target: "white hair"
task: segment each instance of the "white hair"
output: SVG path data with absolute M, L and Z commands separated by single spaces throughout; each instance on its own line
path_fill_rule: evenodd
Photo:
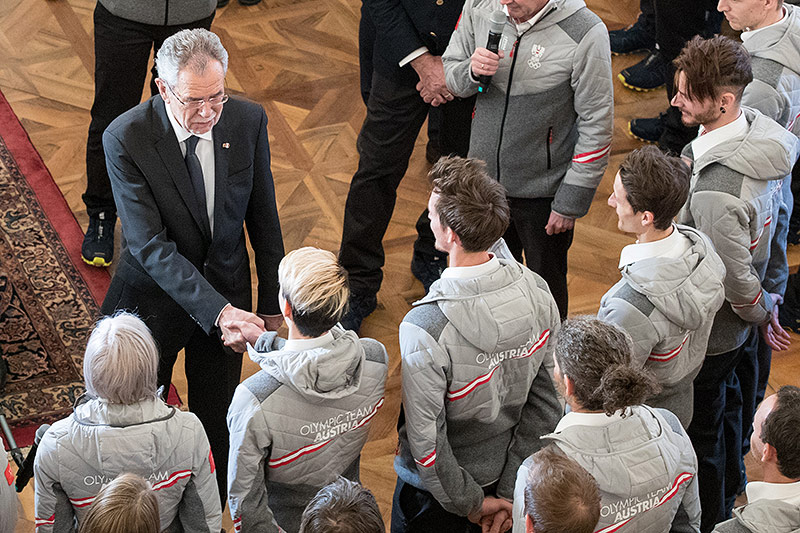
M 142 320 L 132 313 L 120 312 L 112 316 L 103 318 L 98 322 L 88 340 L 85 355 L 83 368 L 86 387 L 89 394 L 115 403 L 132 404 L 148 397 L 157 397 L 157 371 L 159 358 L 157 346 L 149 330 Z
M 155 60 L 158 76 L 165 81 L 169 86 L 174 88 L 177 83 L 179 72 L 188 67 L 198 73 L 202 73 L 210 60 L 217 60 L 221 65 L 224 73 L 227 73 L 228 61 L 228 54 L 217 35 L 203 28 L 181 30 L 166 39 L 158 50 Z

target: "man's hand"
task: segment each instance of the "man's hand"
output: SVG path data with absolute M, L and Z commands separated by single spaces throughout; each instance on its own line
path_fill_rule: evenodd
M 268 315 L 257 313 L 257 316 L 263 320 L 268 331 L 277 331 L 284 324 L 284 320 L 282 314 L 272 315 Z
M 224 345 L 229 347 L 238 353 L 243 353 L 246 349 L 246 343 L 254 343 L 265 330 L 265 325 L 263 320 L 253 313 L 242 310 L 229 305 L 224 308 L 219 319 L 219 326 L 222 333 L 222 338 Z
M 468 519 L 475 524 L 480 524 L 484 533 L 488 532 L 493 533 L 506 532 L 511 526 L 511 518 L 513 510 L 513 504 L 503 499 L 490 496 L 486 496 L 483 501 L 481 509 L 468 516 Z
M 487 515 L 483 517 L 481 521 L 482 533 L 503 533 L 511 529 L 512 525 L 512 520 L 511 513 L 504 508 L 493 515 Z
M 545 228 L 547 235 L 552 235 L 573 229 L 575 221 L 571 218 L 563 216 L 553 211 L 551 211 L 548 222 Z
M 424 101 L 434 106 L 438 106 L 454 99 L 454 97 L 448 89 L 446 85 L 442 61 L 440 56 L 434 56 L 428 52 L 425 53 L 411 61 L 411 65 L 417 73 L 420 79 L 416 87 Z
M 471 62 L 470 62 L 472 74 L 476 78 L 483 75 L 492 76 L 496 73 L 499 66 L 499 62 L 504 56 L 504 52 L 501 50 L 496 54 L 483 47 L 478 47 L 471 57 Z
M 760 333 L 764 341 L 775 351 L 784 351 L 789 348 L 791 340 L 789 333 L 783 329 L 779 322 L 779 305 L 783 302 L 783 298 L 778 294 L 770 293 L 771 298 L 773 303 L 773 307 L 770 320 L 759 326 Z

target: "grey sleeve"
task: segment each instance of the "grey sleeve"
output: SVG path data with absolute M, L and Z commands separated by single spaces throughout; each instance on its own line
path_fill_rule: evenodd
M 617 325 L 627 332 L 633 340 L 634 354 L 634 363 L 640 368 L 644 367 L 653 349 L 659 342 L 658 332 L 649 319 L 645 316 L 633 305 L 627 301 L 620 298 L 610 297 L 602 302 L 597 314 L 599 320 Z
M 60 482 L 58 454 L 57 450 L 58 444 L 51 431 L 47 431 L 41 440 L 34 464 L 34 478 L 35 484 L 34 503 L 35 525 L 37 533 L 75 532 L 75 516 L 73 508 Z
M 450 362 L 446 353 L 428 333 L 414 324 L 402 322 L 399 333 L 402 358 L 402 395 L 409 445 L 419 475 L 425 487 L 447 511 L 464 517 L 480 509 L 484 498 L 483 490 L 467 471 L 458 464 L 447 437 L 446 413 L 444 404 L 447 391 L 446 369 Z
M 788 275 L 787 243 L 788 237 L 790 212 L 793 205 L 793 197 L 791 189 L 791 173 L 782 181 L 780 196 L 780 202 L 774 235 L 770 245 L 770 256 L 764 280 L 762 284 L 767 292 L 784 296 L 787 285 Z
M 193 459 L 192 477 L 184 490 L 178 510 L 178 516 L 185 532 L 214 533 L 221 530 L 222 520 L 222 510 L 220 504 L 220 498 L 215 473 L 215 466 L 208 439 L 201 423 L 195 416 L 191 415 L 193 419 L 193 432 L 195 437 Z
M 449 90 L 458 97 L 466 97 L 474 95 L 477 91 L 478 85 L 470 75 L 470 59 L 476 48 L 475 42 L 472 0 L 467 0 L 456 28 L 442 57 L 446 83 Z
M 574 108 L 577 115 L 576 125 L 578 136 L 573 152 L 572 161 L 554 197 L 552 209 L 559 214 L 575 218 L 586 214 L 608 163 L 612 138 L 613 122 L 613 87 L 608 33 L 604 24 L 600 23 L 590 29 L 579 44 L 574 56 L 571 83 L 574 93 Z
M 683 454 L 691 454 L 693 469 L 693 475 L 684 492 L 682 501 L 673 520 L 670 533 L 700 533 L 701 512 L 697 476 L 697 461 L 695 453 L 688 436 L 677 417 L 671 412 L 665 409 L 657 409 L 667 422 L 673 431 L 681 436 L 684 446 Z

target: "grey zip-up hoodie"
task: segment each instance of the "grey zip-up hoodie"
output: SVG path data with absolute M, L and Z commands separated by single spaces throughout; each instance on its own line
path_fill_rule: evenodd
M 506 24 L 500 46 L 505 54 L 487 92 L 478 95 L 473 119 L 469 155 L 485 161 L 490 174 L 503 184 L 511 197 L 534 198 L 554 197 L 552 210 L 570 217 L 580 217 L 586 214 L 608 162 L 613 125 L 613 89 L 608 32 L 601 19 L 587 8 L 583 0 L 551 0 L 544 8 L 544 15 L 520 36 L 511 18 Z M 492 12 L 503 9 L 499 0 L 467 0 L 457 27 L 442 58 L 448 88 L 460 97 L 477 93 L 478 83 L 470 76 L 470 58 L 476 48 L 486 44 Z
M 216 10 L 217 0 L 98 0 L 100 4 L 115 16 L 140 23 L 154 25 L 178 25 L 193 22 L 210 16 Z
M 758 110 L 795 134 L 800 136 L 800 60 L 800 17 L 795 6 L 784 4 L 787 14 L 784 20 L 749 35 L 743 41 L 744 48 L 750 53 L 754 79 L 745 89 L 741 104 Z M 776 226 L 776 236 L 772 243 L 769 262 L 763 285 L 768 292 L 784 295 L 789 272 L 781 268 L 786 262 L 786 249 L 790 218 L 793 205 L 791 186 L 791 174 L 784 179 L 781 193 L 782 201 Z
M 761 499 L 733 510 L 733 518 L 715 525 L 714 533 L 800 533 L 800 507 L 778 500 Z
M 162 531 L 218 533 L 221 528 L 221 511 L 212 455 L 206 434 L 198 418 L 193 413 L 180 411 L 153 397 L 131 405 L 114 404 L 85 395 L 77 400 L 72 415 L 53 424 L 41 439 L 34 466 L 36 532 L 75 532 L 75 521 L 80 522 L 102 487 L 120 474 L 128 472 L 138 474 L 151 483 L 157 497 Z
M 626 533 L 700 532 L 700 507 L 697 478 L 697 461 L 691 442 L 675 416 L 670 412 L 645 406 L 629 407 L 626 417 L 601 426 L 571 425 L 558 432 L 542 437 L 544 444 L 555 443 L 561 451 L 584 467 L 597 481 L 601 496 L 601 514 L 595 533 L 613 532 Z M 524 503 L 523 492 L 529 468 L 523 464 L 518 475 L 514 501 L 514 533 L 524 531 L 524 519 L 520 519 Z M 518 529 L 517 524 L 523 524 L 522 529 Z
M 499 268 L 487 274 L 470 278 L 442 278 L 433 284 L 428 295 L 416 303 L 401 323 L 399 335 L 402 358 L 403 410 L 399 426 L 399 446 L 394 466 L 399 478 L 416 487 L 430 492 L 447 511 L 464 517 L 479 509 L 484 497 L 483 488 L 496 483 L 495 495 L 511 500 L 516 472 L 523 459 L 540 448 L 539 437 L 553 430 L 562 413 L 551 378 L 553 340 L 560 323 L 558 310 L 546 284 L 539 276 L 517 262 L 498 259 Z
M 279 528 L 290 533 L 298 531 L 303 510 L 319 489 L 341 476 L 358 482 L 360 453 L 368 437 L 369 425 L 383 404 L 388 359 L 384 345 L 372 339 L 359 339 L 356 334 L 337 325 L 331 329 L 333 340 L 323 346 L 303 351 L 288 351 L 283 349 L 285 341 L 272 332 L 263 333 L 254 347 L 248 350 L 252 360 L 261 366 L 261 370 L 237 386 L 227 417 L 230 439 L 228 479 L 229 505 L 236 532 L 278 532 Z
M 619 325 L 631 335 L 634 343 L 634 361 L 652 372 L 662 386 L 662 393 L 647 400 L 647 405 L 668 409 L 678 417 L 684 428 L 688 427 L 693 413 L 693 380 L 703 363 L 714 317 L 724 301 L 724 287 L 725 267 L 707 237 L 695 229 L 685 226 L 675 226 L 674 231 L 679 231 L 693 243 L 684 255 L 676 259 L 653 257 L 624 266 L 621 270 L 622 278 L 603 296 L 598 313 L 599 319 Z
M 797 157 L 798 139 L 774 121 L 755 110 L 742 107 L 749 126 L 746 133 L 714 147 L 696 161 L 693 156 L 691 143 L 685 147 L 683 155 L 693 160 L 691 191 L 686 204 L 677 217 L 677 222 L 694 227 L 707 234 L 726 267 L 725 288 L 726 301 L 716 315 L 709 339 L 707 355 L 716 355 L 734 350 L 744 343 L 752 327 L 768 321 L 773 306 L 772 299 L 762 285 L 770 255 L 770 248 L 781 202 L 780 193 L 782 180 L 788 175 Z M 780 265 L 781 271 L 789 268 L 785 265 Z

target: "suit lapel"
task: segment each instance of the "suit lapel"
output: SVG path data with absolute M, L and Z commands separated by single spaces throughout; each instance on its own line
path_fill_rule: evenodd
M 160 96 L 155 96 L 153 104 L 155 117 L 153 123 L 156 151 L 158 152 L 164 166 L 173 181 L 187 208 L 195 222 L 207 240 L 211 241 L 211 233 L 206 215 L 195 197 L 192 185 L 179 144 L 166 114 L 165 105 Z
M 219 121 L 213 128 L 214 160 L 215 172 L 215 182 L 214 189 L 215 193 L 214 204 L 214 220 L 215 228 L 214 235 L 226 235 L 227 233 L 221 230 L 221 226 L 225 222 L 226 218 L 223 212 L 225 204 L 227 190 L 226 183 L 228 176 L 228 160 L 230 151 L 229 147 L 231 142 L 227 125 L 226 115 L 224 111 Z

